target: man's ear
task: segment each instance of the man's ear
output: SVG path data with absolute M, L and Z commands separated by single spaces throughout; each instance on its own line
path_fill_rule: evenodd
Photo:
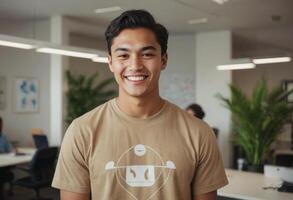
M 113 72 L 112 59 L 111 55 L 109 53 L 108 56 L 108 63 L 110 71 Z
M 162 70 L 163 70 L 167 67 L 168 55 L 167 53 L 166 53 L 162 55 Z

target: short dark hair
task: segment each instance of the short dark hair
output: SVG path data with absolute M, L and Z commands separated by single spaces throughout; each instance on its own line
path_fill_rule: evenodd
M 130 28 L 130 29 L 141 28 L 146 28 L 152 31 L 155 35 L 157 40 L 160 45 L 161 49 L 161 53 L 162 55 L 166 53 L 167 51 L 168 36 L 169 34 L 166 28 L 162 25 L 156 22 L 154 18 L 148 11 L 144 10 L 129 10 L 124 12 L 119 16 L 113 20 L 111 22 L 107 28 L 105 34 L 105 36 L 107 43 L 108 52 L 111 56 L 111 49 L 112 43 L 114 38 L 118 36 L 122 30 Z
M 189 105 L 186 109 L 186 110 L 190 110 L 188 109 L 192 110 L 195 116 L 196 117 L 200 119 L 203 119 L 205 117 L 205 113 L 200 105 L 196 104 L 193 104 Z

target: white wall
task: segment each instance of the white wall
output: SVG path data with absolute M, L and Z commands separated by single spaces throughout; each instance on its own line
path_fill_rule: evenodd
M 179 35 L 177 36 L 170 36 L 169 40 L 168 49 L 168 61 L 167 68 L 161 73 L 160 84 L 160 93 L 162 97 L 184 109 L 187 106 L 191 103 L 195 102 L 195 91 L 194 87 L 195 83 L 195 57 L 194 59 L 195 51 L 195 35 Z
M 80 74 L 85 75 L 91 75 L 98 71 L 99 75 L 98 80 L 98 82 L 102 82 L 101 81 L 111 77 L 114 77 L 111 71 L 110 71 L 107 63 L 102 63 L 92 62 L 92 61 L 88 59 L 74 58 L 73 57 L 69 59 L 69 67 L 72 73 L 76 75 Z M 79 46 L 81 47 L 93 49 L 107 51 L 106 46 L 106 42 L 107 41 L 96 38 L 88 36 L 71 33 L 69 37 L 69 44 L 73 46 Z
M 293 80 L 293 71 L 292 62 L 288 62 L 290 63 L 280 63 L 261 65 L 257 65 L 256 68 L 248 70 L 238 70 L 233 72 L 233 83 L 240 87 L 244 92 L 246 95 L 250 96 L 252 93 L 253 89 L 259 81 L 263 79 L 267 80 L 268 85 L 270 89 L 274 88 L 275 87 L 280 86 L 283 80 Z
M 46 41 L 50 41 L 50 20 L 46 19 L 34 21 L 19 21 L 15 20 L 15 21 L 0 19 L 0 34 L 4 34 L 19 37 L 42 40 Z
M 10 139 L 20 141 L 20 145 L 32 145 L 31 137 L 30 133 L 32 128 L 42 128 L 48 136 L 51 145 L 59 145 L 61 141 L 66 128 L 65 123 L 63 123 L 66 113 L 66 104 L 65 95 L 66 85 L 63 72 L 71 66 L 74 73 L 89 74 L 99 69 L 102 79 L 113 76 L 108 69 L 107 65 L 95 63 L 89 60 L 83 59 L 69 59 L 68 57 L 38 53 L 33 51 L 29 51 L 11 48 L 0 47 L 0 76 L 4 76 L 7 80 L 6 88 L 7 94 L 6 99 L 7 105 L 5 109 L 0 111 L 0 115 L 2 115 L 5 123 L 4 131 L 7 132 Z M 51 19 L 38 21 L 18 22 L 19 21 L 12 22 L 0 21 L 0 34 L 4 34 L 47 41 L 63 45 L 73 45 L 97 49 L 105 48 L 105 44 L 100 40 L 94 40 L 89 39 L 76 40 L 71 44 L 69 41 L 72 31 L 80 30 L 81 27 L 92 28 L 88 25 L 86 26 L 82 23 L 60 16 L 53 16 Z M 40 102 L 40 113 L 32 114 L 16 114 L 12 109 L 12 88 L 15 77 L 34 77 L 40 80 L 41 87 Z M 97 41 L 97 45 L 89 46 L 89 44 L 93 44 Z
M 218 92 L 225 96 L 229 97 L 228 85 L 231 81 L 231 75 L 230 71 L 217 71 L 215 67 L 219 64 L 225 63 L 231 59 L 231 33 L 228 31 L 219 31 L 221 32 L 200 33 L 196 35 L 195 47 L 196 69 L 195 81 L 196 95 L 196 102 L 202 106 L 206 113 L 205 121 L 207 121 L 211 126 L 219 128 L 218 140 L 220 149 L 221 150 L 225 166 L 228 167 L 231 165 L 230 144 L 230 112 L 226 109 L 222 107 L 220 101 L 215 96 Z
M 44 130 L 45 134 L 50 135 L 50 103 L 49 98 L 50 96 L 49 79 L 50 59 L 48 55 L 44 54 L 36 53 L 32 51 L 5 47 L 0 47 L 0 75 L 6 77 L 6 89 L 7 93 L 6 98 L 6 106 L 4 110 L 0 110 L 0 114 L 4 121 L 4 131 L 11 140 L 18 141 L 20 145 L 28 146 L 32 145 L 31 132 L 31 128 L 40 128 Z M 33 77 L 39 80 L 40 86 L 40 109 L 38 113 L 24 114 L 15 113 L 14 100 L 14 86 L 16 77 Z M 17 32 L 21 32 L 20 28 Z

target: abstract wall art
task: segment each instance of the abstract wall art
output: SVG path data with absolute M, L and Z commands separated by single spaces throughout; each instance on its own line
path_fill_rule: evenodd
M 37 79 L 33 78 L 17 78 L 15 81 L 15 89 L 16 93 L 15 94 L 16 96 L 15 101 L 16 99 L 15 107 L 16 105 L 15 111 L 19 113 L 23 113 L 38 112 L 39 110 L 39 103 L 40 105 L 39 98 L 39 82 Z

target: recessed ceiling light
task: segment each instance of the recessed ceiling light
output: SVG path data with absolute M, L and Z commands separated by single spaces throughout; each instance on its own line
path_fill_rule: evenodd
M 99 14 L 102 13 L 113 12 L 122 10 L 122 8 L 118 6 L 113 6 L 115 7 L 110 7 L 97 9 L 96 8 L 95 13 Z
M 208 21 L 208 19 L 206 18 L 200 18 L 198 19 L 192 19 L 187 22 L 188 24 L 193 25 L 191 24 L 196 24 L 207 23 Z
M 211 0 L 221 5 L 228 2 L 230 0 Z

